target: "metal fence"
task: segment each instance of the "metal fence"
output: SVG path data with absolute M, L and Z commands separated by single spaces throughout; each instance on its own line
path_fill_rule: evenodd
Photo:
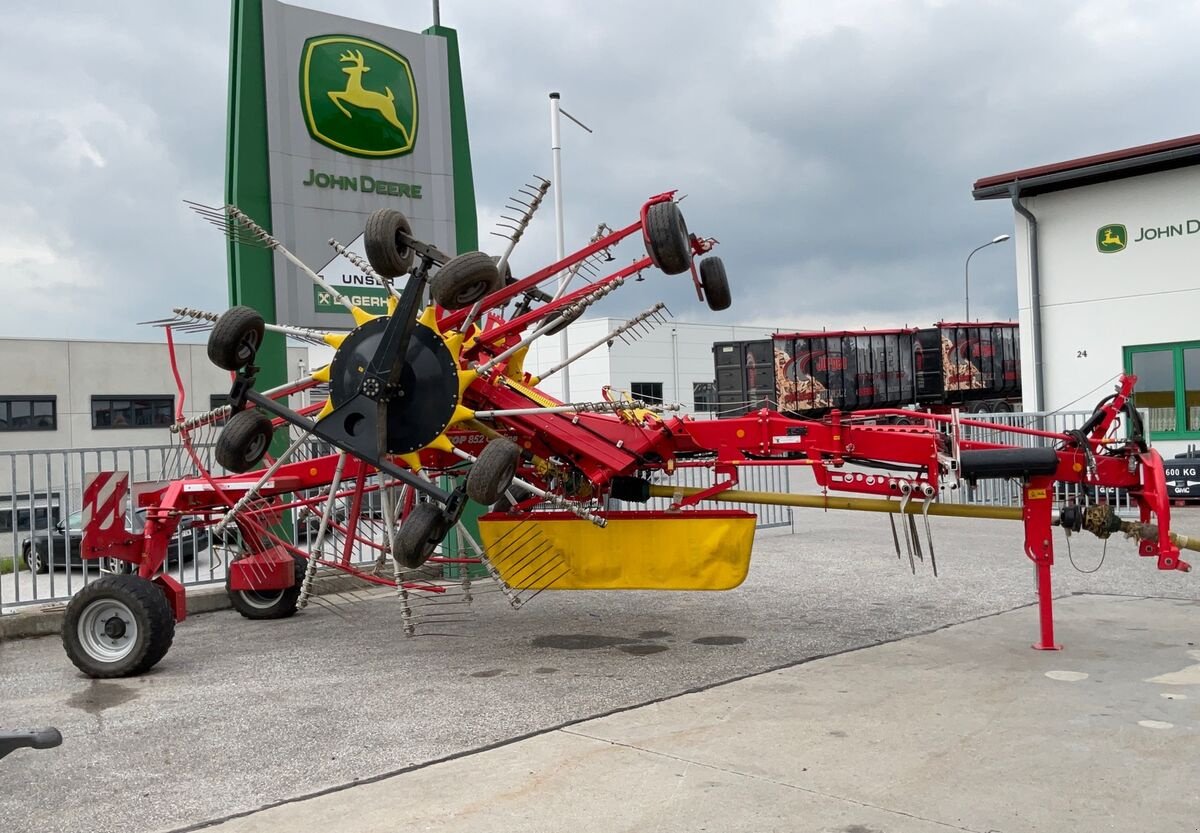
M 736 488 L 744 490 L 788 493 L 792 491 L 790 476 L 795 467 L 789 466 L 746 466 L 739 468 L 739 482 Z M 741 509 L 757 515 L 757 529 L 793 527 L 793 509 L 785 506 L 721 502 L 715 506 L 722 509 Z M 671 476 L 664 473 L 658 475 L 651 481 L 656 485 L 704 488 L 714 484 L 714 473 L 712 469 L 701 467 L 678 468 Z M 660 511 L 668 508 L 671 502 L 670 498 L 652 498 L 647 505 L 651 508 Z
M 102 575 L 102 569 L 117 565 L 95 560 L 85 561 L 80 557 L 82 493 L 86 475 L 102 471 L 126 471 L 136 484 L 198 475 L 193 461 L 178 444 L 146 447 L 0 452 L 0 613 L 26 604 L 62 601 Z M 238 553 L 235 533 L 226 541 L 214 540 L 206 528 L 191 529 L 184 523 L 170 547 L 165 569 L 185 586 L 224 583 L 228 561 Z M 788 470 L 784 467 L 749 467 L 742 473 L 742 487 L 768 491 L 788 491 Z M 785 507 L 735 505 L 758 514 L 758 528 L 791 526 L 791 510 Z M 687 468 L 660 482 L 702 487 L 712 483 L 710 470 Z M 382 512 L 367 511 L 361 520 L 360 535 L 382 537 Z M 319 519 L 312 515 L 296 521 L 296 542 L 312 541 Z M 205 467 L 218 474 L 223 471 L 212 458 L 212 444 L 195 448 Z M 298 459 L 329 453 L 330 448 L 316 440 L 297 454 Z M 357 546 L 350 560 L 358 565 L 373 559 L 375 554 Z M 126 526 L 139 528 L 137 513 L 131 511 Z M 377 491 L 368 497 L 378 499 Z

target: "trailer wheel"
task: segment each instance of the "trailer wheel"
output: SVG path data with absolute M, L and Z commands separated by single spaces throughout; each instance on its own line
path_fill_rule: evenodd
M 467 494 L 473 500 L 485 506 L 490 506 L 498 501 L 509 487 L 515 475 L 521 452 L 520 448 L 509 439 L 497 438 L 488 443 L 468 472 L 466 483 Z
M 545 330 L 544 335 L 553 335 L 559 333 L 582 316 L 584 310 L 581 308 L 571 312 L 561 312 L 551 315 L 550 320 L 554 322 Z
M 699 274 L 707 305 L 714 311 L 720 311 L 729 308 L 731 304 L 731 295 L 726 271 L 722 259 L 716 255 L 702 260 L 699 267 Z
M 402 233 L 411 236 L 412 232 L 411 225 L 403 213 L 394 209 L 378 209 L 369 216 L 364 230 L 364 245 L 368 262 L 376 273 L 385 278 L 395 278 L 406 274 L 411 270 L 415 253 L 407 245 L 400 242 L 398 235 Z
M 306 568 L 306 560 L 294 555 L 295 582 L 291 587 L 280 590 L 266 590 L 262 591 L 248 590 L 233 591 L 229 586 L 230 578 L 226 577 L 226 590 L 232 606 L 243 617 L 253 620 L 268 620 L 288 618 L 296 613 L 298 608 L 298 601 Z
M 1013 411 L 1012 405 L 1008 402 L 1004 400 L 995 400 L 989 403 L 991 412 L 998 414 L 1012 413 Z
M 441 509 L 434 503 L 420 503 L 404 518 L 396 538 L 396 557 L 404 568 L 416 569 L 422 566 L 434 552 L 437 545 L 445 535 L 447 531 Z
M 652 204 L 647 210 L 644 231 L 648 254 L 655 266 L 668 275 L 678 274 L 688 270 L 691 262 L 691 247 L 687 229 L 681 212 L 673 200 Z
M 207 340 L 207 356 L 219 368 L 230 371 L 236 371 L 253 362 L 258 349 L 262 343 L 265 331 L 265 323 L 261 314 L 255 309 L 245 306 L 235 306 L 220 315 Z
M 62 641 L 68 657 L 80 671 L 92 678 L 127 677 L 143 673 L 160 661 L 171 645 L 175 629 L 175 618 L 165 595 L 151 580 L 131 575 L 108 575 L 86 585 L 68 603 L 62 631 Z
M 234 414 L 223 428 L 216 444 L 215 455 L 217 462 L 226 469 L 235 473 L 243 473 L 255 467 L 265 455 L 270 445 L 274 431 L 271 419 L 257 410 L 245 410 Z
M 454 310 L 469 307 L 487 295 L 502 288 L 503 284 L 495 262 L 487 254 L 480 252 L 469 252 L 452 259 L 441 267 L 430 280 L 430 290 L 434 300 L 445 309 Z
M 968 413 L 975 414 L 984 414 L 989 413 L 990 409 L 989 408 L 990 402 L 979 400 L 969 404 L 966 409 Z

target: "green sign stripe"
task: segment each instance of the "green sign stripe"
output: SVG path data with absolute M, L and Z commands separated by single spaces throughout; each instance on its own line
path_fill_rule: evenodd
M 269 232 L 272 227 L 268 158 L 262 0 L 232 0 L 226 190 L 226 202 L 238 206 Z M 277 322 L 274 287 L 273 254 L 270 250 L 237 244 L 230 241 L 228 245 L 229 298 L 232 305 L 245 305 L 257 309 L 270 324 Z M 261 389 L 277 386 L 287 380 L 286 341 L 281 334 L 267 333 L 255 360 L 260 368 L 257 387 Z M 272 454 L 280 454 L 287 446 L 286 432 L 279 432 L 272 446 Z
M 455 223 L 457 254 L 478 249 L 478 226 L 465 100 L 457 35 L 456 30 L 441 26 L 435 26 L 424 30 L 423 34 L 439 36 L 447 40 L 447 55 L 449 90 L 449 103 L 453 173 L 453 186 L 455 205 Z

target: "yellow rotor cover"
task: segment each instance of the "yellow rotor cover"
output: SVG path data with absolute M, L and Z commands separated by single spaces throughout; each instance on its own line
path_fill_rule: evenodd
M 488 558 L 507 584 L 518 589 L 608 590 L 729 590 L 741 584 L 747 575 L 756 524 L 755 514 L 734 510 L 686 510 L 674 512 L 613 512 L 603 514 L 609 523 L 603 528 L 567 512 L 517 514 L 491 513 L 478 519 L 482 542 Z

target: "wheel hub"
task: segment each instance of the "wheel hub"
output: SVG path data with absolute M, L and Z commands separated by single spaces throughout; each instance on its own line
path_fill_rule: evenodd
M 124 621 L 115 615 L 106 620 L 103 627 L 104 633 L 109 639 L 116 640 L 120 639 L 124 637 L 127 629 Z
M 449 425 L 459 402 L 458 364 L 439 333 L 418 321 L 414 327 L 398 382 L 399 390 L 387 403 L 386 452 L 392 454 L 405 454 L 418 451 L 440 436 Z M 330 399 L 335 408 L 351 399 L 359 390 L 365 371 L 376 351 L 389 318 L 380 316 L 365 323 L 350 333 L 338 348 L 330 367 Z M 363 392 L 369 396 L 379 395 L 368 379 Z

